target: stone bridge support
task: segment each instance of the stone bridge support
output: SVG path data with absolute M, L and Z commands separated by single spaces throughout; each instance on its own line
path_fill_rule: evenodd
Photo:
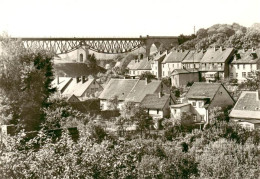
M 176 37 L 169 37 L 161 36 L 163 37 L 157 36 L 147 36 L 145 41 L 146 51 L 146 56 L 150 56 L 150 49 L 153 44 L 155 45 L 158 51 L 162 51 L 171 49 L 171 48 L 179 46 L 178 45 L 178 38 Z

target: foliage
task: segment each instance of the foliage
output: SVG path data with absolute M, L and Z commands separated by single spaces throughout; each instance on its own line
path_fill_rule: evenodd
M 151 73 L 152 72 L 147 71 L 145 72 L 144 72 L 140 75 L 139 79 L 142 80 L 147 79 L 149 81 L 153 79 L 156 79 L 156 76 Z
M 48 99 L 50 95 L 54 93 L 56 89 L 51 87 L 51 81 L 53 80 L 52 55 L 45 52 L 39 51 L 27 51 L 22 47 L 21 42 L 13 41 L 5 37 L 1 40 L 3 40 L 3 48 L 4 52 L 1 56 L 1 64 L 3 64 L 0 76 L 0 85 L 1 91 L 8 99 L 6 101 L 10 107 L 8 111 L 5 111 L 7 116 L 11 114 L 12 118 L 9 122 L 13 124 L 18 124 L 22 126 L 27 130 L 32 130 L 39 129 L 40 124 L 44 121 L 44 114 L 43 109 L 49 106 Z

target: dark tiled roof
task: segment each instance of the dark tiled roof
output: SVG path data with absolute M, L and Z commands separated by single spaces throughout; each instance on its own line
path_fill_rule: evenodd
M 258 63 L 260 58 L 260 49 L 254 50 L 251 49 L 246 51 L 242 50 L 239 50 L 237 54 L 236 55 L 237 60 L 234 59 L 231 63 L 234 64 L 244 64 L 246 63 L 251 64 Z
M 256 91 L 243 91 L 240 96 L 237 102 L 232 110 L 230 114 L 230 117 L 242 118 L 247 119 L 247 118 L 254 119 L 260 119 L 260 102 L 258 98 L 258 92 Z
M 226 62 L 226 59 L 227 61 L 230 56 L 231 56 L 234 51 L 234 49 L 232 48 L 222 49 L 224 50 L 219 49 L 215 51 L 214 48 L 209 48 L 211 49 L 208 49 L 201 60 L 201 63 L 222 63 Z
M 169 94 L 165 94 L 159 98 L 159 94 L 147 94 L 144 98 L 141 103 L 141 107 L 143 107 L 149 109 L 163 109 L 163 108 L 167 102 L 169 100 L 170 96 Z
M 182 62 L 183 60 L 189 52 L 188 50 L 183 51 L 179 51 L 173 50 L 175 51 L 172 51 L 168 54 L 167 54 L 162 63 L 171 63 L 178 62 Z
M 83 76 L 87 76 L 91 74 L 97 74 L 99 72 L 103 72 L 107 71 L 103 68 L 98 66 L 95 68 L 90 68 L 87 64 L 83 63 L 57 63 L 59 64 L 54 64 L 54 70 L 56 75 L 61 76 L 74 77 Z
M 156 80 L 152 81 L 147 84 L 146 84 L 145 80 L 139 80 L 126 98 L 126 100 L 136 102 L 141 102 L 147 94 L 151 94 L 155 93 L 156 90 L 160 87 L 161 83 L 161 81 L 160 80 Z
M 202 49 L 201 51 L 197 52 L 198 51 L 190 51 L 187 56 L 186 56 L 182 62 L 183 63 L 193 63 L 193 62 L 195 63 L 199 63 L 201 60 L 204 54 Z
M 194 82 L 193 84 L 186 95 L 187 98 L 189 98 L 204 99 L 209 98 L 211 101 L 213 97 L 214 97 L 221 85 L 221 83 L 212 83 L 198 82 Z
M 125 99 L 130 92 L 138 81 L 138 79 L 111 79 L 105 87 L 103 91 L 100 95 L 99 98 L 102 99 L 110 99 L 114 97 L 114 96 L 118 96 L 119 100 L 125 100 Z

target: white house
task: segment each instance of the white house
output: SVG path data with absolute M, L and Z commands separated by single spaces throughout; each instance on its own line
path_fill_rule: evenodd
M 251 130 L 252 129 L 260 129 L 260 96 L 258 91 L 243 91 L 240 96 L 231 112 L 230 113 L 229 115 L 230 119 L 231 120 L 236 122 L 242 126 Z
M 248 50 L 242 49 L 244 50 L 239 50 L 234 56 L 234 58 L 230 65 L 230 79 L 237 79 L 238 81 L 238 83 L 240 83 L 244 81 L 248 78 L 251 78 L 256 75 L 255 74 L 256 70 L 260 69 L 260 49 L 255 50 L 253 49 Z
M 187 102 L 192 105 L 191 106 L 191 113 L 196 114 L 195 120 L 199 120 L 203 121 L 207 123 L 209 122 L 209 110 L 215 107 L 226 107 L 234 104 L 234 101 L 224 86 L 220 83 L 212 83 L 198 82 L 194 82 L 194 83 L 189 90 L 186 95 Z
M 166 56 L 162 62 L 162 77 L 170 77 L 173 70 L 178 69 L 182 69 L 182 62 L 189 52 L 188 50 L 174 50 L 167 54 Z

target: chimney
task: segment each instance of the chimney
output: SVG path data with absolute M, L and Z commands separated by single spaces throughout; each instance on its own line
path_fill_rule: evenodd
M 59 76 L 57 76 L 57 84 L 59 84 Z
M 223 51 L 222 46 L 219 48 L 220 50 L 221 53 Z
M 80 80 L 79 77 L 76 77 L 76 83 L 79 83 Z
M 85 76 L 81 76 L 81 79 L 82 85 L 85 81 Z
M 162 93 L 160 91 L 158 94 L 159 99 L 160 98 L 162 97 Z
M 148 78 L 145 78 L 145 85 L 147 85 L 149 83 Z

